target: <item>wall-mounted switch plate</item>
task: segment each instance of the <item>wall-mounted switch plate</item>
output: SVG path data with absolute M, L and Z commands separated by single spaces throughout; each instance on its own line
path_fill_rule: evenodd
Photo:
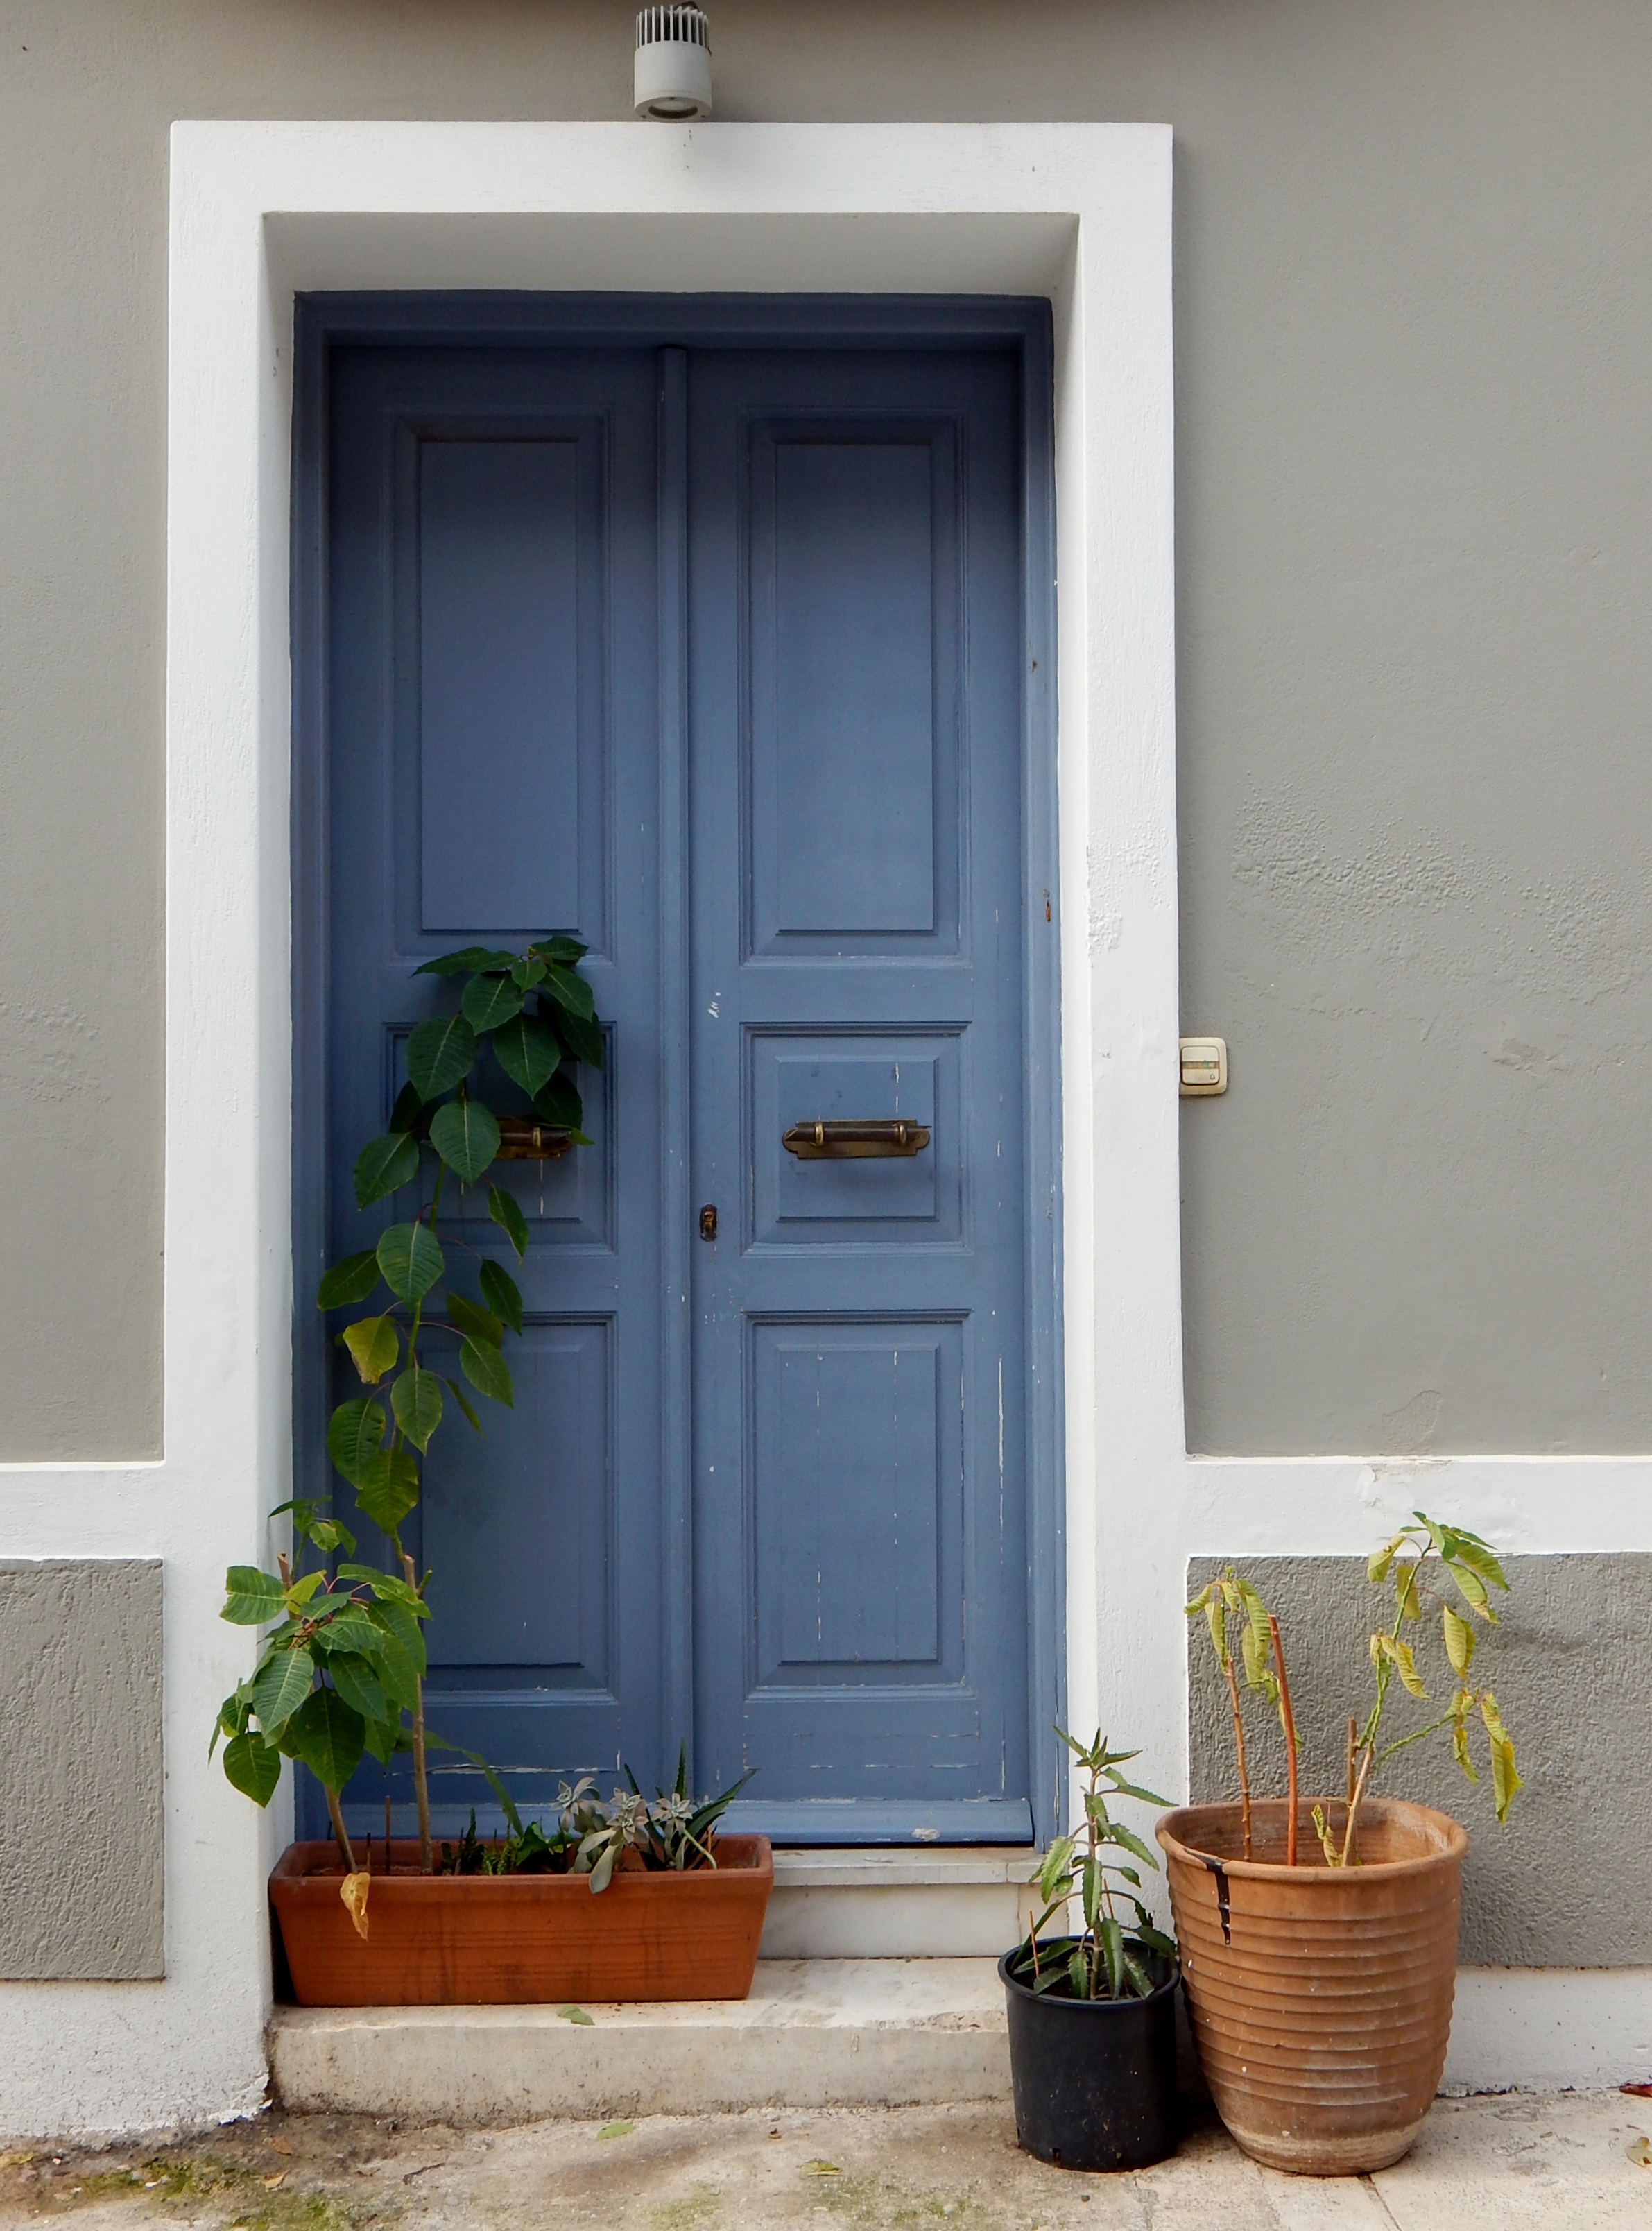
M 1210 1096 L 1224 1094 L 1228 1086 L 1228 1058 L 1225 1041 L 1219 1037 L 1184 1037 L 1180 1040 L 1180 1096 Z

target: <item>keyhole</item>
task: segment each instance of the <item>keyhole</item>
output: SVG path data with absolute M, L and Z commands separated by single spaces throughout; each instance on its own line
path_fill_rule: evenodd
M 700 1234 L 703 1240 L 714 1243 L 717 1234 L 718 1214 L 715 1206 L 707 1204 L 700 1210 L 699 1223 Z

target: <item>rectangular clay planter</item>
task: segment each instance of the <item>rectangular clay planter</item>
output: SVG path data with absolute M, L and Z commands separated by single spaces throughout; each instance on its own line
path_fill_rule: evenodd
M 716 1866 L 688 1872 L 619 1871 L 603 1893 L 593 1894 L 588 1875 L 443 1876 L 418 1873 L 416 1843 L 395 1843 L 392 1872 L 372 1871 L 363 1941 L 339 1896 L 345 1872 L 332 1843 L 310 1842 L 289 1846 L 271 1876 L 269 1889 L 298 2003 L 312 2006 L 524 2003 L 745 1998 L 750 1992 L 764 1916 L 773 1879 L 772 1851 L 765 1837 L 725 1836 L 715 1840 Z

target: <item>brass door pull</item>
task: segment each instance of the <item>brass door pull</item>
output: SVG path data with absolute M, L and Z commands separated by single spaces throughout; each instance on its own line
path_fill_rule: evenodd
M 818 1121 L 795 1124 L 782 1135 L 784 1148 L 800 1160 L 868 1158 L 910 1158 L 930 1145 L 931 1129 L 906 1119 Z

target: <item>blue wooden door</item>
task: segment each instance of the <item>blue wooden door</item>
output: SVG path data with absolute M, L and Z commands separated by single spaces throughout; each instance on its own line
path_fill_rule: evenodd
M 755 1768 L 743 1819 L 791 1842 L 904 1837 L 1020 1840 L 1030 1838 L 1026 1690 L 1021 809 L 1022 586 L 1019 363 L 1008 353 L 851 352 L 700 354 L 690 362 L 689 423 L 694 1184 L 716 1228 L 694 1251 L 695 1632 L 700 1779 L 720 1786 Z M 928 1139 L 916 1154 L 809 1154 L 835 1124 L 890 1128 L 903 1119 Z
M 414 1547 L 433 1573 L 428 1720 L 442 1736 L 494 1758 L 530 1813 L 578 1773 L 663 1777 L 686 1736 L 702 1788 L 756 1769 L 744 1815 L 788 1840 L 1029 1839 L 1023 1105 L 1022 367 L 1017 349 L 674 346 L 658 327 L 611 344 L 337 346 L 326 388 L 324 738 L 297 805 L 325 829 L 316 1086 L 300 1033 L 299 1104 L 325 1109 L 326 1155 L 299 1156 L 299 1307 L 306 1312 L 322 1261 L 368 1245 L 410 1203 L 355 1210 L 348 1175 L 361 1143 L 386 1126 L 410 1031 L 441 1002 L 419 963 L 455 946 L 577 934 L 605 1030 L 606 1069 L 581 1076 L 592 1147 L 513 1179 L 530 1227 L 515 1409 L 436 1437 Z M 300 1329 L 299 1478 L 325 1491 L 327 1403 L 354 1389 L 309 1314 Z M 847 1122 L 907 1125 L 918 1150 L 842 1158 L 789 1152 L 786 1131 Z M 437 1832 L 497 1817 L 481 1779 L 447 1753 L 433 1762 Z M 369 1764 L 346 1793 L 353 1824 L 378 1826 L 386 1788 Z M 464 1237 L 486 1251 L 500 1236 L 480 1212 Z M 389 1790 L 403 1827 L 411 1796 L 399 1771 Z
M 409 1204 L 356 1210 L 348 1178 L 355 1154 L 384 1125 L 400 1084 L 407 1033 L 442 1000 L 420 962 L 467 943 L 516 946 L 555 929 L 579 936 L 606 1037 L 606 1070 L 580 1073 L 590 1146 L 555 1162 L 503 1164 L 528 1219 L 524 1338 L 513 1356 L 515 1408 L 487 1405 L 484 1439 L 455 1422 L 433 1442 L 416 1552 L 433 1573 L 427 1719 L 443 1737 L 496 1760 L 526 1808 L 554 1801 L 558 1778 L 629 1760 L 645 1778 L 661 1771 L 660 1254 L 655 624 L 656 365 L 648 351 L 376 348 L 336 352 L 331 395 L 328 1066 L 330 1238 L 334 1256 L 368 1245 Z M 494 1815 L 485 1782 L 438 1754 L 432 1787 L 437 1830 Z M 383 1788 L 370 1762 L 349 1787 L 360 1826 L 383 1822 Z M 481 1198 L 462 1237 L 474 1248 L 508 1254 Z M 313 1264 L 300 1275 L 300 1303 L 313 1294 Z M 394 1791 L 403 1820 L 410 1794 L 402 1773 Z M 339 1358 L 333 1399 L 352 1390 Z

